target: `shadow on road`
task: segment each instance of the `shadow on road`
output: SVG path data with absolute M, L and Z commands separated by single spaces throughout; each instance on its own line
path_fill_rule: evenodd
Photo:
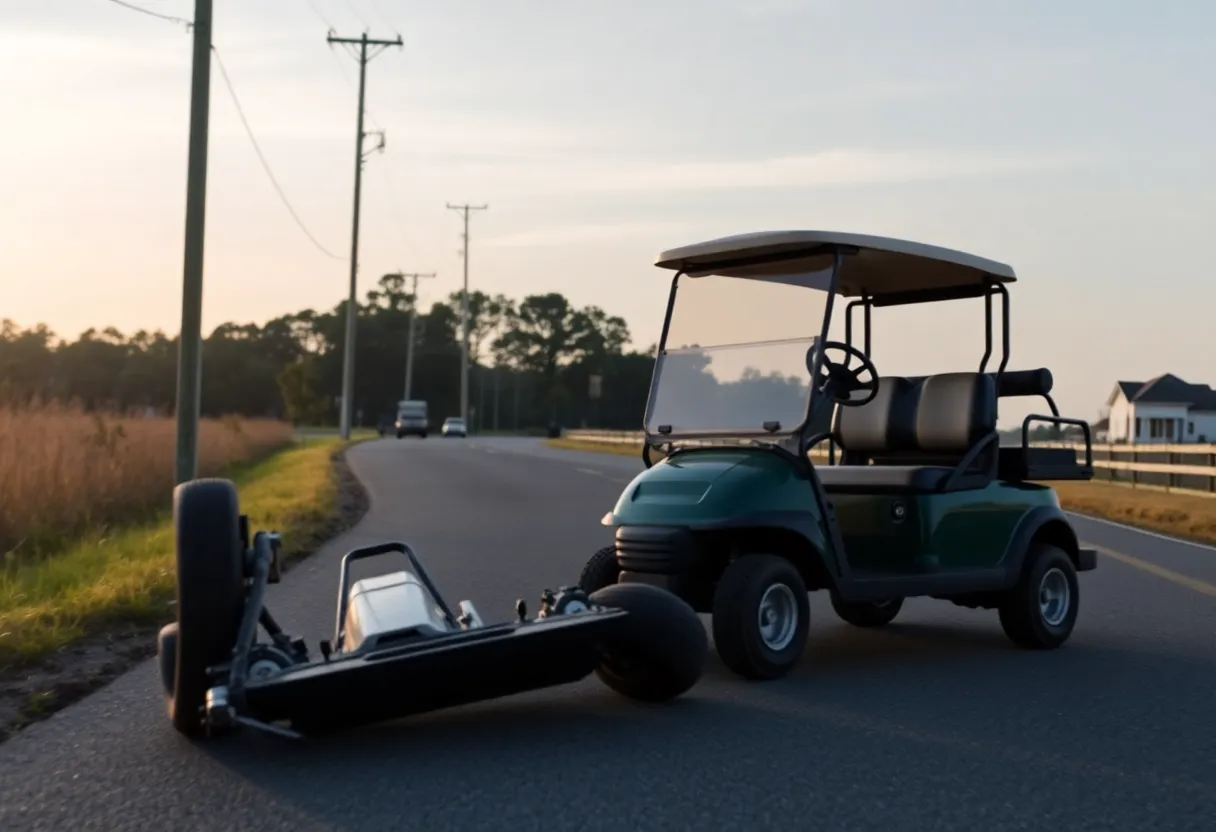
M 359 828 L 347 803 L 333 805 L 334 793 L 383 794 L 404 802 L 419 801 L 431 810 L 473 799 L 505 800 L 542 782 L 563 792 L 607 796 L 623 782 L 659 781 L 678 770 L 695 770 L 722 784 L 733 782 L 731 772 L 777 757 L 809 779 L 860 759 L 875 782 L 897 782 L 910 777 L 909 761 L 936 771 L 1001 772 L 1028 786 L 1038 781 L 1067 783 L 1070 790 L 1112 781 L 1134 791 L 1148 789 L 1160 799 L 1216 805 L 1216 768 L 1195 765 L 1194 752 L 1216 740 L 1210 713 L 1195 711 L 1193 696 L 1176 702 L 1169 721 L 1195 726 L 1190 737 L 1162 736 L 1144 705 L 1176 685 L 1193 685 L 1196 678 L 1216 679 L 1216 665 L 1077 642 L 1053 652 L 1021 651 L 1009 645 L 1000 630 L 901 623 L 881 632 L 842 630 L 815 638 L 802 664 L 787 679 L 753 684 L 733 677 L 712 653 L 704 682 L 683 699 L 665 706 L 644 706 L 622 699 L 596 682 L 478 704 L 292 744 L 270 737 L 247 735 L 203 748 L 214 760 L 252 784 L 338 828 Z M 427 822 L 426 813 L 410 816 L 416 824 Z M 308 770 L 308 784 L 296 779 L 300 770 Z M 326 782 L 323 798 L 315 783 Z

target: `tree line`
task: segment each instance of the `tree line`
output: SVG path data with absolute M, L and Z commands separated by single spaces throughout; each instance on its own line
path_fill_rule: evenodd
M 536 294 L 517 300 L 501 295 L 469 292 L 470 419 L 475 430 L 529 430 L 552 423 L 623 430 L 641 426 L 654 352 L 625 350 L 631 338 L 626 321 L 595 306 L 575 307 L 560 293 Z M 280 418 L 307 425 L 337 425 L 347 301 L 328 311 L 303 310 L 262 323 L 224 323 L 204 339 L 201 406 L 204 416 L 242 415 Z M 177 339 L 159 331 L 125 334 L 111 327 L 88 330 L 72 341 L 61 339 L 45 324 L 23 329 L 5 319 L 0 322 L 0 402 L 16 404 L 37 399 L 71 401 L 91 411 L 173 413 L 176 388 Z M 355 424 L 372 428 L 391 416 L 404 393 L 410 315 L 417 302 L 401 276 L 385 275 L 357 306 L 354 393 Z M 416 312 L 411 398 L 427 400 L 434 421 L 458 414 L 460 399 L 460 291 Z

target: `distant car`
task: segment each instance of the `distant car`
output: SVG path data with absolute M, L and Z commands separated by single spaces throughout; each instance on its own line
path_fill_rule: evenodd
M 467 428 L 465 420 L 458 418 L 452 417 L 445 420 L 441 429 L 441 434 L 446 437 L 450 436 L 467 437 Z
M 415 435 L 425 439 L 428 433 L 428 426 L 427 403 L 422 400 L 406 400 L 398 403 L 396 420 L 394 424 L 397 438 L 400 439 L 408 435 Z

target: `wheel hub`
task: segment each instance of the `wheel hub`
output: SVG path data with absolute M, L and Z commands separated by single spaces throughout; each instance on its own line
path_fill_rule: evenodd
M 793 591 L 784 584 L 772 584 L 763 594 L 758 609 L 758 621 L 761 638 L 766 647 L 774 651 L 779 651 L 785 648 L 793 641 L 798 625 L 798 606 Z
M 1040 614 L 1045 624 L 1054 627 L 1060 625 L 1068 615 L 1071 605 L 1071 588 L 1066 576 L 1059 568 L 1052 568 L 1047 571 L 1041 580 L 1039 590 L 1039 602 Z

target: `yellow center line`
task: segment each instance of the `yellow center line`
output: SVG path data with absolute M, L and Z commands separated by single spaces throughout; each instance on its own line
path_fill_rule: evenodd
M 1129 555 L 1092 544 L 1083 544 L 1106 556 L 1132 567 L 1148 572 L 1173 583 L 1212 597 L 1216 597 L 1216 585 L 1174 571 Z

